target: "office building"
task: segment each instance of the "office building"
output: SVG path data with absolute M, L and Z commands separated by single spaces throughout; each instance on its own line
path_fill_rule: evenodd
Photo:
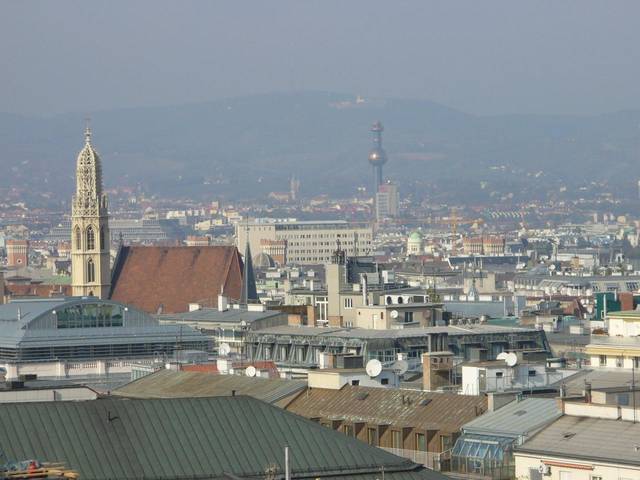
M 343 221 L 281 221 L 268 219 L 236 224 L 236 236 L 238 248 L 243 248 L 248 240 L 251 250 L 254 254 L 265 253 L 270 255 L 277 261 L 285 259 L 288 264 L 309 265 L 325 264 L 331 261 L 333 253 L 338 246 L 350 256 L 359 256 L 368 254 L 372 249 L 373 232 L 371 226 L 366 223 L 355 223 Z

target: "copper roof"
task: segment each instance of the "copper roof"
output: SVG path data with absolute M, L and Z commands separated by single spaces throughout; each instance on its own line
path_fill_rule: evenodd
M 465 424 L 488 410 L 485 396 L 470 396 L 445 393 L 437 393 L 397 389 L 353 386 L 347 385 L 339 390 L 312 388 L 301 394 L 286 407 L 287 410 L 308 418 L 329 418 L 351 422 L 360 422 L 379 425 L 386 424 L 401 428 L 409 427 L 427 430 L 437 430 L 451 432 L 457 432 Z
M 227 246 L 172 247 L 124 246 L 120 249 L 113 271 L 111 299 L 134 306 L 149 313 L 175 313 L 188 311 L 189 303 L 198 303 L 204 306 L 217 307 L 217 296 L 222 292 L 232 300 L 240 297 L 242 270 L 242 261 L 236 247 Z

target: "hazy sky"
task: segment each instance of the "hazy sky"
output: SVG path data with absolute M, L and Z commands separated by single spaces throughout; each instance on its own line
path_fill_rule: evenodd
M 311 90 L 325 90 L 366 95 L 431 99 L 472 113 L 596 113 L 640 107 L 640 1 L 592 0 L 467 0 L 366 1 L 352 0 L 166 1 L 162 0 L 120 1 L 5 1 L 0 8 L 0 111 L 44 114 L 147 105 L 179 104 L 254 93 Z

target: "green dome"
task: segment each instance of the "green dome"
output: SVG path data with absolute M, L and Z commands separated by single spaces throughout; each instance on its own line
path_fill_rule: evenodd
M 409 236 L 409 240 L 418 241 L 422 241 L 422 236 L 420 232 L 417 231 L 413 231 Z

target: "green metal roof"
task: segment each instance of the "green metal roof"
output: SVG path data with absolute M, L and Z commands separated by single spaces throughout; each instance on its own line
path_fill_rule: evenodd
M 339 477 L 362 478 L 378 476 L 383 466 L 386 479 L 409 479 L 418 478 L 440 480 L 446 477 L 355 439 L 250 397 L 230 397 L 135 400 L 110 398 L 92 401 L 9 404 L 0 405 L 0 450 L 10 459 L 38 459 L 42 461 L 61 462 L 80 473 L 80 479 L 155 479 L 218 478 L 230 473 L 242 478 L 263 476 L 269 466 L 277 466 L 278 478 L 282 478 L 284 463 L 284 445 L 290 445 L 293 478 Z

